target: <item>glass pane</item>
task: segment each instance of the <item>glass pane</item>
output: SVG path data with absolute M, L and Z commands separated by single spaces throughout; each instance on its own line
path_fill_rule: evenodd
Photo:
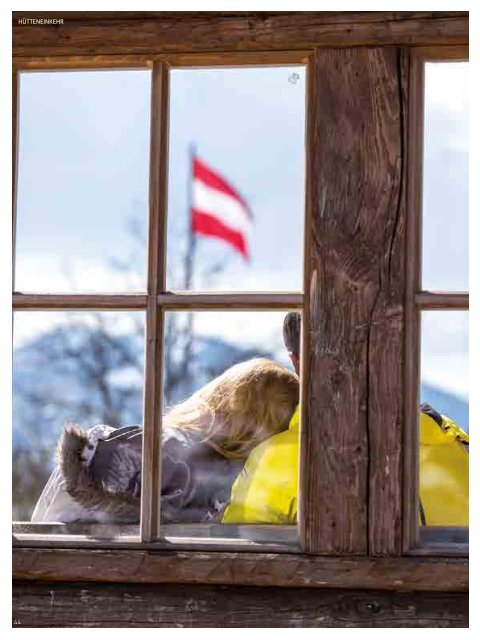
M 469 155 L 468 134 L 468 62 L 436 62 L 425 64 L 425 119 L 423 197 L 423 276 L 422 285 L 424 290 L 468 290 L 468 159 Z
M 166 314 L 165 343 L 165 376 L 164 391 L 165 403 L 162 492 L 164 496 L 162 521 L 168 525 L 177 524 L 178 535 L 201 535 L 236 536 L 238 525 L 259 524 L 296 524 L 298 458 L 298 424 L 293 417 L 299 401 L 299 383 L 283 339 L 284 312 L 221 312 L 171 312 Z M 263 466 L 262 454 L 269 451 L 267 468 Z M 202 528 L 194 528 L 193 524 L 209 525 Z M 289 534 L 294 539 L 296 534 L 293 527 Z M 224 530 L 218 525 L 229 525 L 230 529 Z
M 422 311 L 421 336 L 421 395 L 420 434 L 420 487 L 421 523 L 432 526 L 468 526 L 468 469 L 469 397 L 468 374 L 468 346 L 469 336 L 467 311 Z
M 19 162 L 17 221 L 16 290 L 34 292 L 113 292 L 145 289 L 146 233 L 148 197 L 150 96 L 150 70 L 122 71 L 44 72 L 22 73 L 20 77 Z
M 175 70 L 171 72 L 168 231 L 167 244 L 167 289 L 226 290 L 302 290 L 302 272 L 305 184 L 305 67 L 276 67 L 272 68 L 236 68 Z
M 102 440 L 107 441 L 118 427 L 141 424 L 143 407 L 144 333 L 144 314 L 137 312 L 17 312 L 14 319 L 13 390 L 13 520 L 73 522 L 112 522 L 104 513 L 110 501 L 110 491 L 120 490 L 127 483 L 126 493 L 132 493 L 133 484 L 126 481 L 141 471 L 141 429 L 130 459 L 129 475 L 114 474 L 115 464 L 106 464 L 109 453 Z M 68 476 L 72 494 L 60 489 L 62 478 L 56 468 L 58 442 L 65 425 L 77 425 L 82 431 L 63 441 L 61 458 L 65 480 Z M 106 480 L 102 488 L 90 484 L 93 457 L 98 451 L 103 455 L 102 463 L 112 473 L 97 479 Z M 131 521 L 120 506 L 114 519 L 124 523 Z
M 421 401 L 431 404 L 440 412 L 447 415 L 468 432 L 469 428 L 469 380 L 468 361 L 469 329 L 468 324 L 469 320 L 468 311 L 426 311 L 422 313 L 421 338 Z

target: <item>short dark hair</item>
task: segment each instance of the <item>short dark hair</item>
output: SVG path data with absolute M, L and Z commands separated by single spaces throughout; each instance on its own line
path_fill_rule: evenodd
M 285 317 L 283 327 L 283 334 L 285 346 L 288 351 L 292 353 L 299 359 L 300 353 L 300 345 L 301 323 L 301 314 L 298 312 L 289 312 Z

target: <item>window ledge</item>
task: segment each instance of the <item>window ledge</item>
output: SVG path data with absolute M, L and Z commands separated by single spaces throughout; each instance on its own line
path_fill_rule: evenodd
M 142 583 L 169 583 L 340 588 L 406 591 L 441 591 L 468 592 L 468 560 L 463 558 L 395 557 L 327 557 L 293 553 L 236 552 L 216 551 L 151 549 L 33 548 L 22 547 L 13 549 L 13 579 Z

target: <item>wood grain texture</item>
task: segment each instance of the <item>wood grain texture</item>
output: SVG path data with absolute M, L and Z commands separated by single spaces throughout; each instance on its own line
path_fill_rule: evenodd
M 408 108 L 409 51 L 405 50 L 394 53 L 385 51 L 383 78 L 379 76 L 373 99 L 376 106 L 377 153 L 372 153 L 371 180 L 378 196 L 372 204 L 372 212 L 377 218 L 377 223 L 372 223 L 368 241 L 373 252 L 377 245 L 380 249 L 371 278 L 378 278 L 374 303 L 371 310 L 367 343 L 368 407 L 369 482 L 368 501 L 368 548 L 371 555 L 399 554 L 402 550 L 403 485 L 404 375 L 404 313 L 406 245 L 406 159 Z
M 13 66 L 15 70 L 50 70 L 101 69 L 148 69 L 153 67 L 153 57 L 144 55 L 126 55 L 108 55 L 70 56 L 66 57 L 49 55 L 33 57 L 15 57 L 13 60 Z
M 200 11 L 196 12 L 182 11 L 151 11 L 71 11 L 59 13 L 54 11 L 16 11 L 12 12 L 12 26 L 16 26 L 21 18 L 57 18 L 62 16 L 70 21 L 83 22 L 90 22 L 110 20 L 126 20 L 141 21 L 147 19 L 161 19 L 167 17 L 181 21 L 187 22 L 193 18 L 213 19 L 221 17 L 233 18 L 238 17 L 248 18 L 252 20 L 256 18 L 273 16 L 278 17 L 286 17 L 298 15 L 298 12 L 290 11 L 227 11 Z M 314 12 L 317 16 L 321 16 L 326 24 L 343 24 L 351 22 L 364 23 L 370 23 L 399 20 L 440 18 L 466 16 L 467 12 L 444 11 L 434 12 L 406 11 L 326 11 L 322 12 Z
M 316 51 L 313 106 L 315 110 L 311 142 L 313 146 L 312 193 L 313 205 L 310 226 L 306 230 L 311 242 L 308 270 L 309 290 L 309 342 L 306 367 L 309 372 L 306 394 L 307 412 L 301 450 L 302 510 L 304 518 L 302 545 L 305 550 L 317 553 L 361 554 L 369 552 L 369 541 L 380 553 L 397 549 L 401 516 L 399 489 L 402 422 L 402 326 L 404 209 L 401 196 L 403 135 L 402 126 L 402 91 L 398 50 L 391 48 L 369 49 L 325 49 Z M 392 505 L 383 504 L 386 513 L 381 513 L 383 499 L 394 500 Z
M 165 289 L 166 271 L 166 233 L 168 166 L 168 125 L 169 75 L 167 66 L 161 62 L 155 62 L 152 72 L 150 144 L 149 209 L 148 252 L 148 295 L 146 320 L 145 375 L 143 424 L 141 513 L 140 518 L 140 536 L 142 541 L 147 542 L 157 539 L 160 534 L 161 450 L 161 431 L 163 384 L 163 310 L 158 308 L 157 299 L 159 293 Z
M 289 553 L 238 552 L 170 550 L 120 550 L 15 548 L 13 552 L 13 579 L 73 581 L 96 581 L 150 583 L 227 584 L 278 587 L 318 587 L 407 591 L 449 591 L 462 592 L 468 590 L 468 560 L 461 558 L 399 557 L 328 557 Z
M 159 55 L 149 54 L 120 54 L 59 56 L 51 55 L 32 57 L 15 57 L 13 63 L 16 70 L 78 69 L 145 68 L 151 68 L 156 60 L 163 61 L 173 68 L 254 66 L 299 65 L 306 63 L 309 53 L 301 50 L 246 52 L 186 53 L 163 54 Z
M 232 627 L 338 627 L 347 628 L 370 627 L 468 627 L 468 595 L 461 593 L 440 594 L 431 592 L 407 593 L 371 591 L 324 590 L 220 586 L 168 585 L 155 586 L 146 585 L 32 582 L 15 581 L 13 585 L 13 626 L 17 628 L 28 627 L 201 627 L 205 628 Z
M 51 17 L 64 18 L 64 25 L 21 24 L 17 21 L 26 15 L 15 12 L 13 23 L 13 56 L 65 55 L 119 53 L 125 54 L 146 53 L 238 51 L 296 49 L 308 49 L 319 46 L 411 45 L 468 44 L 468 12 L 237 12 L 227 13 L 205 12 L 158 12 L 144 16 L 117 16 L 113 14 L 96 19 L 87 14 L 70 20 L 68 13 L 58 13 Z M 36 17 L 48 17 L 47 13 Z

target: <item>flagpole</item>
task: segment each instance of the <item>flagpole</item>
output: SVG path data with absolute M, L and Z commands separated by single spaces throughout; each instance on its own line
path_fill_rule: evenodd
M 185 274 L 184 289 L 187 291 L 193 289 L 194 260 L 196 251 L 196 235 L 193 230 L 193 191 L 194 169 L 194 160 L 196 156 L 196 149 L 194 144 L 189 144 L 189 179 L 187 205 L 188 209 L 188 235 L 185 265 Z
M 193 288 L 193 281 L 196 247 L 197 249 L 196 235 L 193 229 L 193 192 L 194 170 L 194 160 L 196 156 L 196 149 L 194 144 L 189 144 L 189 180 L 187 201 L 188 213 L 187 211 L 188 227 L 188 232 L 187 247 L 185 257 L 185 273 L 184 288 L 187 292 Z M 194 340 L 194 314 L 190 311 L 187 316 L 187 322 L 186 326 L 187 338 L 184 348 L 183 361 L 183 374 L 187 381 L 191 382 L 193 346 Z

